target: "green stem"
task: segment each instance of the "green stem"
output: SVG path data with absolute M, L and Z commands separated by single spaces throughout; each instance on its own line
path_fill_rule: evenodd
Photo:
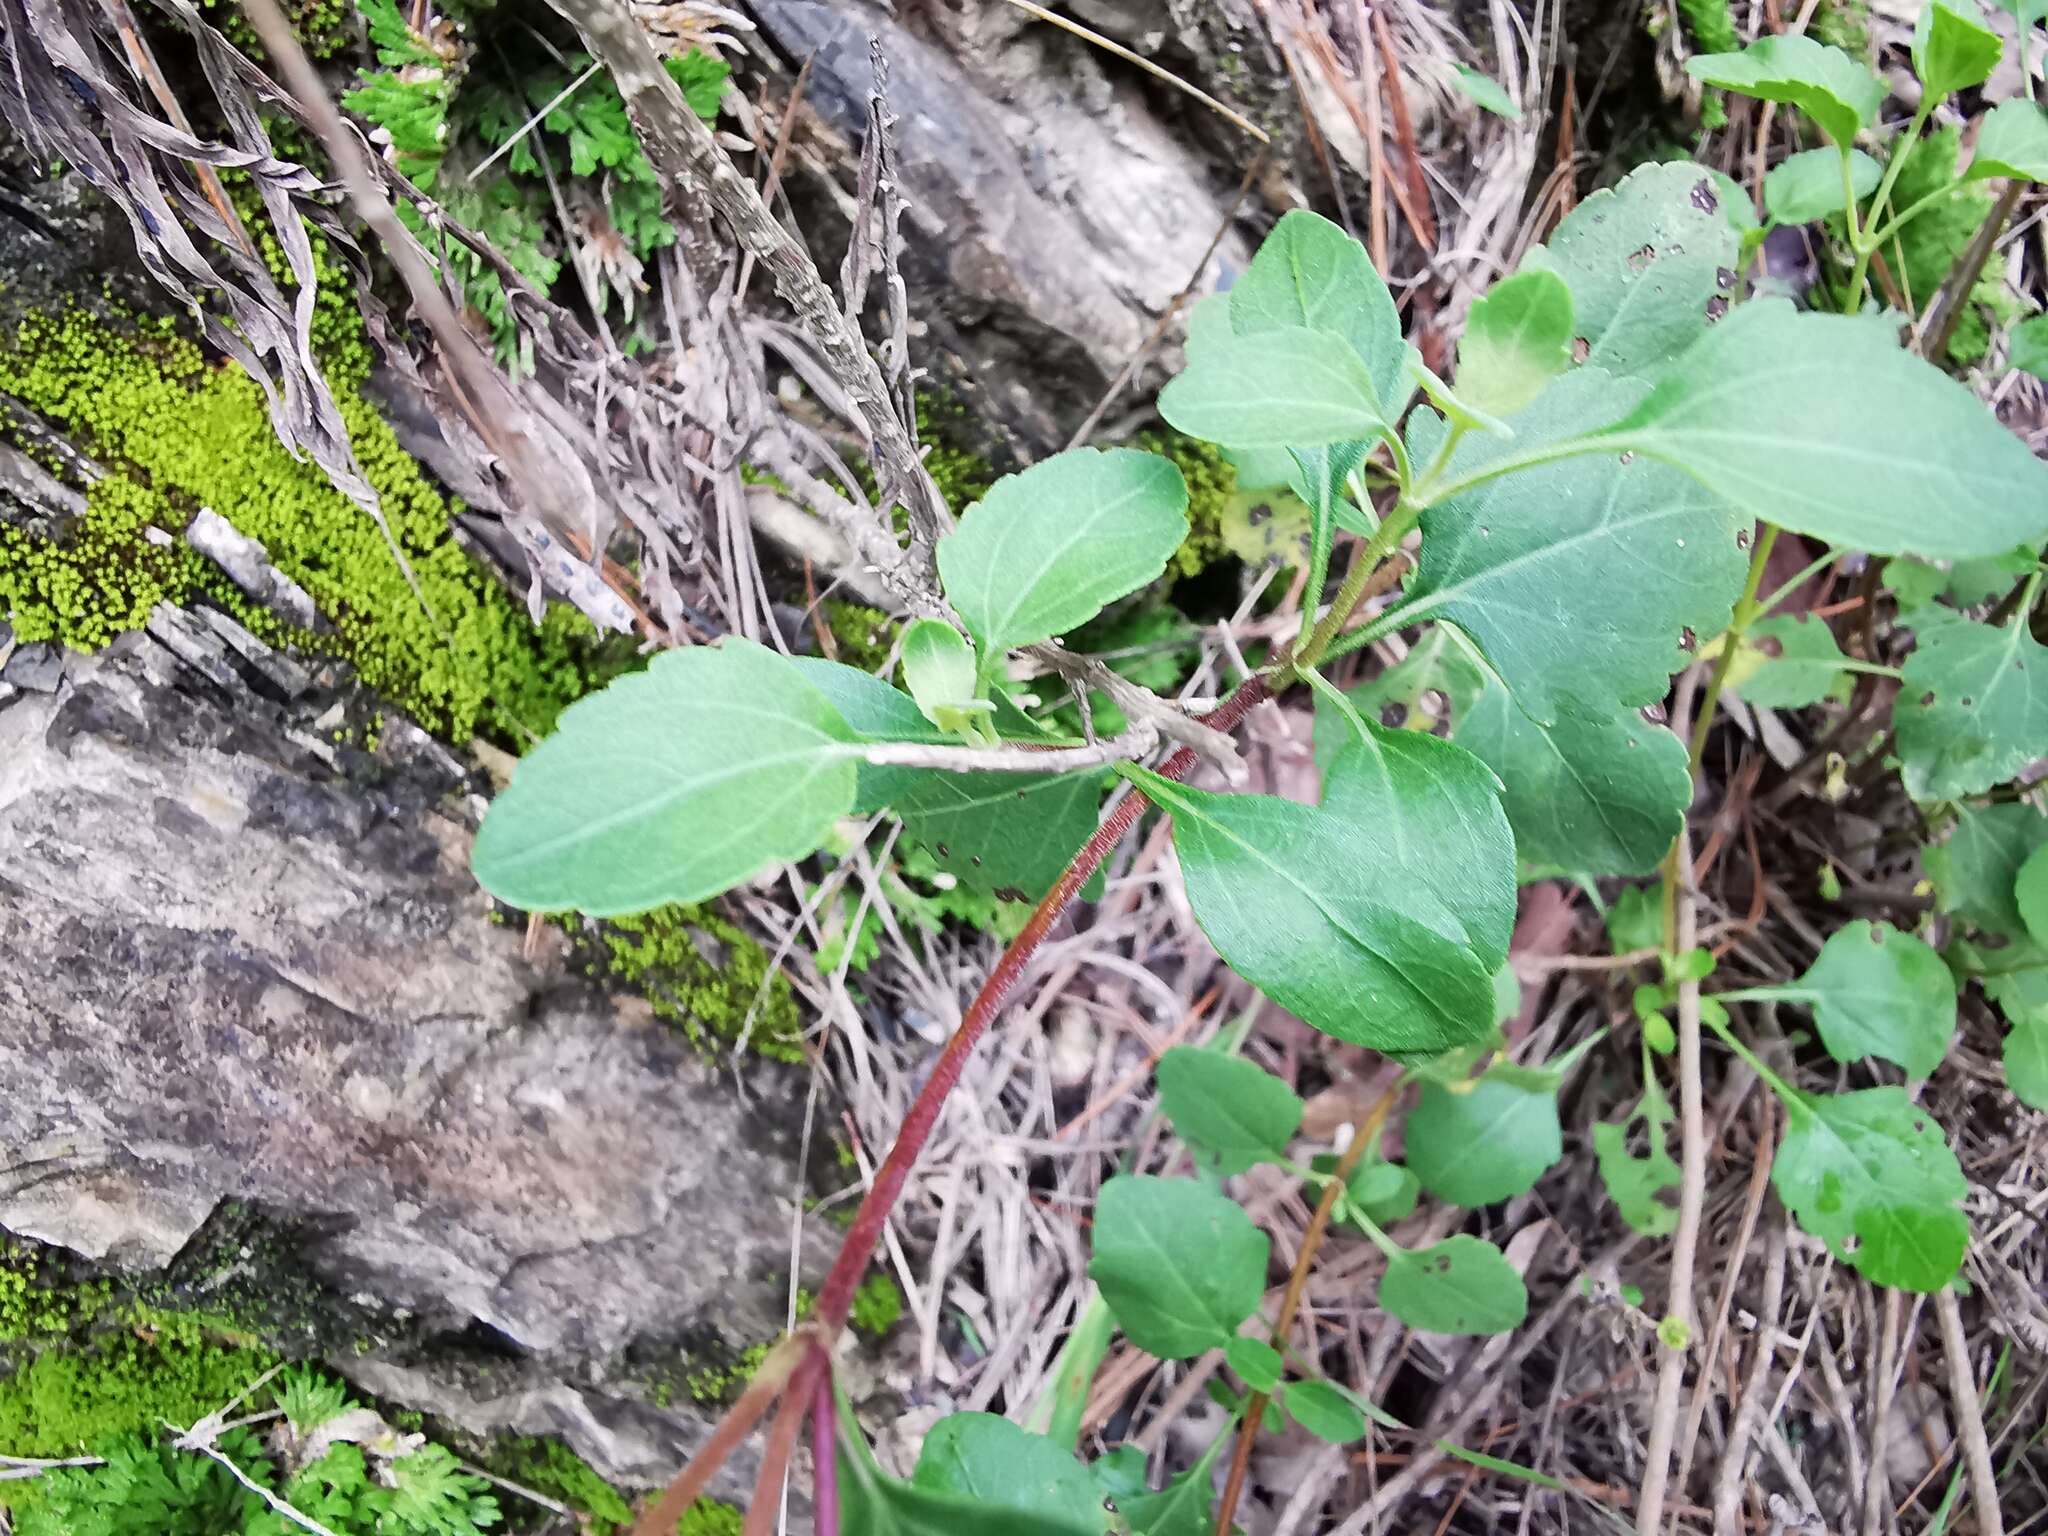
M 1879 248 L 1894 239 L 1900 230 L 1931 205 L 1974 184 L 1957 179 L 1927 194 L 1894 215 L 1881 231 L 1872 238 L 1873 248 Z
M 1828 550 L 1793 577 L 1784 583 L 1759 605 L 1756 616 L 1761 617 L 1769 613 L 1782 603 L 1794 592 L 1820 571 L 1840 558 L 1844 552 L 1840 550 Z
M 1707 737 L 1720 696 L 1741 641 L 1762 610 L 1757 598 L 1764 571 L 1779 532 L 1778 526 L 1765 523 L 1754 551 L 1743 594 L 1735 606 L 1708 684 L 1697 711 L 1689 749 L 1690 772 L 1696 776 L 1702 760 Z
M 1114 1316 L 1098 1289 L 1091 1287 L 1086 1304 L 1055 1360 L 1047 1393 L 1033 1408 L 1026 1427 L 1044 1421 L 1048 1437 L 1070 1451 L 1077 1445 L 1090 1388 L 1114 1332 Z
M 1851 242 L 1856 258 L 1844 304 L 1844 313 L 1860 313 L 1870 260 L 1883 243 L 1875 233 L 1897 179 L 1921 130 L 1942 98 L 1934 93 L 1925 93 L 1903 135 L 1893 147 L 1882 179 L 1871 201 L 1866 223 L 1859 232 L 1852 197 L 1849 213 Z M 1843 148 L 1844 185 L 1849 185 L 1849 149 Z
M 2042 583 L 2044 573 L 2037 568 L 2028 578 L 2018 604 L 2010 622 L 2024 625 L 2031 613 Z
M 1729 1027 L 1703 1011 L 1702 1018 L 1734 1053 L 1748 1065 L 1785 1103 L 1790 1114 L 1810 1113 L 1805 1096 L 1786 1083 L 1745 1046 Z M 1736 994 L 1721 994 L 1724 998 Z
M 1351 567 L 1333 603 L 1299 649 L 1291 665 L 1295 675 L 1306 674 L 1328 656 L 1375 570 L 1399 545 L 1418 519 L 1422 507 L 1406 498 L 1393 509 L 1374 532 Z M 1353 648 L 1345 645 L 1336 655 Z

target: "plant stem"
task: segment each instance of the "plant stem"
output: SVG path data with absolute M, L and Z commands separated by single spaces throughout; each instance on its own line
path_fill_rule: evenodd
M 1809 1113 L 1804 1095 L 1789 1085 L 1758 1058 L 1728 1026 L 1709 1017 L 1704 1020 L 1741 1060 L 1754 1071 L 1786 1105 L 1788 1114 L 1795 1117 L 1802 1113 Z
M 813 1462 L 814 1536 L 839 1536 L 840 1529 L 837 1478 L 837 1409 L 833 1383 L 829 1373 L 819 1372 L 814 1386 L 811 1413 Z
M 1736 604 L 1706 689 L 1698 707 L 1689 747 L 1690 772 L 1697 776 L 1716 707 L 1741 641 L 1762 610 L 1757 596 L 1768 560 L 1779 533 L 1776 525 L 1764 523 L 1753 554 L 1743 594 Z
M 1031 1421 L 1045 1420 L 1047 1437 L 1070 1451 L 1077 1445 L 1090 1387 L 1108 1347 L 1115 1320 L 1099 1289 L 1091 1286 L 1084 1306 L 1053 1364 L 1051 1389 L 1031 1413 Z
M 1381 1095 L 1340 1158 L 1329 1182 L 1325 1185 L 1300 1246 L 1270 1337 L 1275 1346 L 1282 1348 L 1304 1292 L 1310 1268 L 1324 1238 L 1331 1216 L 1349 1177 L 1368 1149 L 1376 1144 L 1382 1127 L 1403 1082 L 1399 1077 Z M 1246 1403 L 1238 1439 L 1217 1512 L 1215 1536 L 1232 1536 L 1234 1513 L 1247 1476 L 1250 1456 L 1269 1397 L 1265 1392 L 1253 1392 Z
M 1856 257 L 1843 307 L 1846 314 L 1860 313 L 1870 259 L 1883 243 L 1883 236 L 1876 230 L 1892 191 L 1916 140 L 1929 117 L 1942 98 L 1930 92 L 1924 95 L 1901 139 L 1893 146 L 1882 179 L 1871 201 L 1867 222 L 1859 232 L 1852 196 L 1848 214 L 1852 246 Z M 1845 187 L 1849 185 L 1849 152 L 1845 147 L 1843 154 Z

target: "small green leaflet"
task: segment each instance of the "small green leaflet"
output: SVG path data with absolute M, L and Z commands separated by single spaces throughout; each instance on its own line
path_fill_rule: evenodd
M 1757 99 L 1790 104 L 1805 112 L 1839 148 L 1852 144 L 1858 132 L 1873 121 L 1886 96 L 1885 87 L 1871 71 L 1839 49 L 1821 44 L 1803 35 L 1783 34 L 1760 37 L 1741 53 L 1701 55 L 1686 61 L 1687 72 L 1706 83 Z
M 2000 36 L 1982 25 L 1974 0 L 1961 0 L 1960 8 L 1944 0 L 1927 0 L 1918 16 L 1911 52 L 1915 73 L 1926 88 L 1942 97 L 1983 83 L 1996 67 L 2004 49 Z
M 1592 706 L 1644 704 L 1664 697 L 1671 673 L 1687 660 L 1687 636 L 1711 636 L 1724 629 L 1743 581 L 1750 521 L 1685 473 L 1633 452 L 1618 450 L 1523 469 L 1485 482 L 1423 512 L 1421 560 L 1401 615 L 1408 622 L 1448 617 L 1475 639 L 1526 714 L 1553 725 L 1566 694 Z M 1453 475 L 1472 472 L 1512 453 L 1573 438 L 1627 413 L 1642 391 L 1587 365 L 1556 381 L 1533 406 L 1513 419 L 1513 440 L 1468 435 L 1451 465 Z M 1442 438 L 1442 418 L 1419 410 L 1410 425 L 1411 456 L 1422 463 Z
M 1950 800 L 1982 792 L 2008 779 L 2033 760 L 2048 753 L 2048 649 L 2032 639 L 2023 615 L 2000 627 L 1955 617 L 1920 631 L 1916 649 L 1907 660 L 1894 715 L 1903 780 L 1908 791 L 1918 801 Z
M 1620 1122 L 1595 1124 L 1591 1132 L 1601 1179 L 1628 1227 L 1649 1237 L 1666 1236 L 1677 1228 L 1677 1194 L 1682 1172 L 1668 1150 L 1668 1129 L 1675 1116 L 1656 1078 L 1646 1072 L 1644 1095 L 1634 1110 Z M 1628 1151 L 1629 1126 L 1640 1119 L 1649 1148 L 1643 1157 L 1637 1158 Z
M 1751 625 L 1742 653 L 1731 668 L 1730 681 L 1744 700 L 1759 707 L 1787 709 L 1805 708 L 1827 697 L 1841 677 L 1845 657 L 1825 621 L 1806 615 L 1778 614 Z
M 1804 1229 L 1825 1241 L 1836 1256 L 1875 1283 L 1923 1293 L 1937 1291 L 1956 1275 L 1970 1232 L 1960 1204 L 1969 1188 L 1939 1125 L 1899 1087 L 1887 1086 L 1831 1096 L 1801 1096 L 1788 1103 L 1789 1125 L 1772 1167 L 1772 1183 Z
M 1158 410 L 1171 426 L 1191 436 L 1240 448 L 1312 447 L 1380 437 L 1389 431 L 1367 362 L 1339 335 L 1296 328 L 1285 328 L 1207 342 L 1158 397 Z
M 1050 889 L 1074 854 L 1095 830 L 1103 783 L 1100 773 L 1085 771 L 1059 775 L 1000 772 L 957 773 L 926 768 L 896 787 L 890 802 L 903 820 L 906 837 L 928 850 L 940 867 L 970 888 L 1006 900 L 1037 901 Z
M 1093 618 L 1107 604 L 1155 581 L 1187 535 L 1187 490 L 1178 468 L 1161 456 L 1130 449 L 1071 449 L 997 482 L 938 545 L 937 561 L 948 598 L 980 644 L 985 666 L 1002 652 L 1059 635 Z
M 1242 1336 L 1232 1339 L 1225 1352 L 1226 1362 L 1250 1390 L 1272 1394 L 1284 1371 L 1284 1358 L 1269 1344 L 1254 1338 Z
M 1477 1208 L 1526 1192 L 1563 1154 L 1555 1086 L 1541 1091 L 1496 1071 L 1469 1083 L 1449 1085 L 1426 1081 L 1406 1124 L 1406 1163 L 1427 1191 L 1452 1204 Z
M 1235 1175 L 1262 1161 L 1284 1161 L 1288 1145 L 1300 1125 L 1304 1104 L 1282 1081 L 1245 1059 L 1198 1047 L 1179 1046 L 1168 1050 L 1159 1060 L 1157 1075 L 1161 1106 L 1178 1134 L 1196 1150 L 1199 1159 L 1225 1175 Z
M 911 1479 L 914 1488 L 974 1501 L 976 1507 L 1006 1510 L 1043 1519 L 1048 1530 L 1107 1532 L 1113 1528 L 1089 1470 L 1071 1453 L 1046 1436 L 1033 1434 L 995 1414 L 962 1412 L 941 1419 L 928 1432 Z
M 1380 845 L 1375 878 L 1399 889 L 1427 893 L 1451 914 L 1481 962 L 1494 969 L 1505 961 L 1517 910 L 1513 835 L 1500 800 L 1502 786 L 1493 772 L 1468 751 L 1420 731 L 1390 730 L 1362 718 L 1324 776 L 1323 811 L 1355 826 L 1369 828 Z
M 1399 317 L 1389 290 L 1362 245 L 1329 220 L 1299 208 L 1283 214 L 1229 294 L 1230 327 L 1239 338 L 1300 327 L 1347 341 L 1366 365 L 1372 381 L 1372 399 L 1387 421 L 1396 418 L 1409 393 L 1404 380 L 1405 352 Z
M 1136 768 L 1126 770 L 1141 789 L 1173 817 L 1175 842 L 1190 903 L 1207 936 L 1234 970 L 1307 1022 L 1341 1040 L 1385 1051 L 1439 1051 L 1483 1037 L 1492 1024 L 1494 964 L 1475 951 L 1462 916 L 1429 890 L 1407 883 L 1379 828 L 1363 826 L 1352 817 L 1264 795 L 1219 795 L 1186 788 Z
M 1549 271 L 1531 268 L 1501 281 L 1473 304 L 1458 350 L 1456 386 L 1462 400 L 1496 416 L 1510 416 L 1530 404 L 1550 379 L 1570 366 L 1573 334 L 1572 294 L 1561 277 Z
M 1288 1414 L 1305 1430 L 1318 1438 L 1334 1444 L 1348 1444 L 1363 1437 L 1366 1431 L 1365 1415 L 1341 1389 L 1326 1381 L 1311 1379 L 1292 1382 L 1286 1386 L 1283 1403 Z
M 1609 439 L 1667 460 L 1751 515 L 1832 543 L 1880 554 L 1912 553 L 1950 558 L 1995 554 L 2048 535 L 2048 469 L 1962 385 L 1895 345 L 1888 331 L 1864 318 L 1796 311 L 1783 299 L 1747 302 L 1707 331 Z
M 1088 1272 L 1134 1346 L 1163 1359 L 1188 1359 L 1214 1348 L 1225 1348 L 1263 1297 L 1270 1242 L 1235 1201 L 1196 1180 L 1138 1176 L 1116 1176 L 1102 1186 L 1094 1214 L 1093 1255 Z
M 1794 153 L 1769 171 L 1764 180 L 1765 207 L 1773 221 L 1784 224 L 1801 225 L 1844 212 L 1844 190 L 1840 152 L 1830 147 Z M 1873 158 L 1857 149 L 1850 153 L 1852 190 L 1859 203 L 1877 189 L 1883 170 Z
M 977 700 L 976 654 L 971 643 L 949 624 L 936 618 L 918 618 L 904 628 L 901 645 L 901 662 L 907 690 L 927 720 L 948 733 L 965 730 L 976 715 L 989 713 L 990 706 Z
M 2003 1065 L 2010 1090 L 2025 1104 L 2036 1110 L 2048 1111 L 2048 1015 L 2030 1014 L 2013 1019 L 2003 1044 Z
M 1502 86 L 1488 75 L 1463 64 L 1455 64 L 1452 81 L 1476 104 L 1487 111 L 1512 121 L 1521 121 L 1522 112 Z
M 1616 893 L 1603 919 L 1613 954 L 1629 954 L 1640 950 L 1661 948 L 1663 941 L 1663 923 L 1660 887 L 1631 885 Z
M 2048 181 L 2048 111 L 2021 97 L 2000 104 L 1985 115 L 1965 181 L 1976 181 L 1996 177 L 2010 177 L 2035 182 Z
M 1664 369 L 1705 330 L 1716 307 L 1725 310 L 1737 280 L 1740 240 L 1722 205 L 1723 194 L 1706 169 L 1683 161 L 1639 167 L 1611 190 L 1596 191 L 1579 204 L 1544 245 L 1529 252 L 1521 269 L 1554 271 L 1571 289 L 1577 338 L 1585 343 L 1583 361 L 1619 377 L 1649 376 Z
M 1692 792 L 1685 746 L 1670 731 L 1649 726 L 1633 709 L 1594 710 L 1574 700 L 1560 700 L 1555 724 L 1540 725 L 1521 710 L 1505 688 L 1491 685 L 1458 725 L 1453 739 L 1483 760 L 1506 785 L 1504 804 L 1523 865 L 1587 875 L 1644 874 L 1656 869 L 1677 833 Z
M 1896 1063 L 1913 1079 L 1928 1077 L 1944 1057 L 1957 1022 L 1956 983 L 1940 956 L 1926 943 L 1887 924 L 1856 921 L 1832 933 L 1809 970 L 1782 994 L 1810 1004 L 1823 1043 L 1835 1060 L 1850 1064 L 1872 1055 Z
M 1403 1219 L 1414 1211 L 1419 1199 L 1420 1185 L 1414 1174 L 1402 1164 L 1371 1160 L 1356 1165 L 1346 1185 L 1346 1196 L 1353 1214 L 1382 1227 Z M 1322 1158 L 1316 1160 L 1317 1171 L 1328 1171 L 1338 1160 L 1332 1155 L 1326 1167 Z
M 1137 1455 L 1137 1486 L 1112 1488 L 1104 1477 L 1104 1490 L 1135 1536 L 1209 1536 L 1214 1524 L 1211 1516 L 1214 1462 L 1231 1437 L 1218 1435 L 1191 1468 L 1173 1478 L 1157 1493 L 1144 1491 L 1144 1454 Z M 1099 1475 L 1109 1457 L 1103 1457 L 1093 1464 Z
M 510 786 L 495 800 L 476 839 L 471 861 L 477 880 L 497 898 L 525 910 L 617 915 L 710 898 L 779 863 L 806 858 L 855 803 L 859 747 L 847 722 L 787 659 L 750 641 L 730 638 L 719 645 L 662 652 L 642 672 L 622 678 L 564 711 L 557 731 L 521 760 Z
M 2010 939 L 2024 937 L 2024 921 L 2016 903 L 2015 884 L 2018 873 L 2033 851 L 2048 841 L 2048 817 L 2022 801 L 1981 807 L 1958 806 L 1957 819 L 1946 842 L 1924 849 L 1922 861 L 1939 897 L 1942 909 L 1963 918 L 1984 934 Z
M 1390 1257 L 1379 1291 L 1379 1305 L 1409 1326 L 1426 1332 L 1451 1335 L 1481 1335 L 1503 1332 L 1521 1325 L 1527 1314 L 1528 1296 L 1521 1276 L 1494 1245 L 1476 1237 L 1460 1234 L 1422 1250 L 1398 1251 Z
M 2011 331 L 2009 341 L 2009 362 L 2011 367 L 2048 382 L 2048 314 L 2038 314 L 2020 322 Z
M 2048 949 L 2048 843 L 2033 850 L 2019 866 L 2014 883 L 2015 904 L 2028 934 L 2036 944 Z

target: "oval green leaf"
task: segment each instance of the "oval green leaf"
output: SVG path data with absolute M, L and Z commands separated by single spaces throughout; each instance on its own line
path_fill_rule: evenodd
M 989 705 L 977 705 L 976 653 L 971 643 L 949 624 L 936 618 L 917 618 L 904 629 L 901 645 L 901 663 L 906 687 L 926 719 L 941 730 L 952 732 L 963 729 L 972 715 L 988 712 Z
M 1846 659 L 1826 622 L 1808 615 L 1773 615 L 1751 626 L 1742 651 L 1730 670 L 1729 682 L 1745 701 L 1761 707 L 1787 709 L 1805 708 L 1827 697 L 1840 679 Z
M 1998 177 L 2010 177 L 2038 183 L 2048 181 L 2048 111 L 2024 98 L 2001 103 L 1987 114 L 1980 129 L 1974 153 L 1965 180 L 1975 181 Z
M 1926 89 L 1942 97 L 1983 83 L 1996 67 L 2004 51 L 2001 37 L 1981 24 L 1981 14 L 1971 0 L 1962 0 L 1961 7 L 1944 0 L 1926 0 L 1917 19 L 1911 54 L 1915 72 Z
M 1913 1078 L 1927 1078 L 1944 1057 L 1957 1022 L 1956 982 L 1939 955 L 1926 943 L 1887 924 L 1856 921 L 1831 934 L 1812 965 L 1790 991 L 1811 1006 L 1816 1026 L 1826 1048 L 1837 1061 L 1850 1064 L 1872 1055 L 1898 1064 Z
M 1425 1081 L 1406 1127 L 1406 1163 L 1426 1190 L 1451 1204 L 1477 1208 L 1525 1192 L 1562 1157 L 1562 1138 L 1555 1088 L 1538 1089 L 1491 1072 L 1474 1081 L 1447 1086 Z
M 2036 1110 L 2048 1112 L 2048 1016 L 2030 1015 L 2013 1020 L 2003 1043 L 2002 1060 L 2009 1088 L 2021 1102 Z
M 1163 1359 L 1185 1359 L 1228 1344 L 1263 1297 L 1270 1242 L 1240 1207 L 1219 1191 L 1192 1180 L 1119 1175 L 1103 1185 L 1096 1204 L 1090 1273 L 1121 1327 L 1135 1346 Z
M 1283 214 L 1229 294 L 1230 327 L 1239 338 L 1297 328 L 1343 338 L 1366 365 L 1376 406 L 1384 418 L 1393 419 L 1408 393 L 1403 377 L 1405 351 L 1399 317 L 1391 293 L 1362 245 L 1333 222 L 1307 210 L 1295 209 Z
M 1269 1344 L 1261 1340 L 1241 1336 L 1231 1340 L 1225 1351 L 1226 1362 L 1251 1391 L 1273 1393 L 1281 1378 L 1284 1367 L 1283 1356 Z
M 1337 1387 L 1325 1381 L 1310 1379 L 1288 1383 L 1283 1401 L 1286 1411 L 1304 1430 L 1320 1439 L 1336 1444 L 1348 1444 L 1363 1437 L 1366 1431 L 1366 1417 Z
M 1922 802 L 1955 799 L 1989 790 L 2048 752 L 2048 649 L 2032 639 L 2022 615 L 2001 627 L 1950 617 L 1921 630 L 1915 650 L 1906 662 L 1894 717 L 1903 780 L 1910 795 Z
M 1463 64 L 1454 64 L 1452 81 L 1477 105 L 1487 111 L 1511 121 L 1520 121 L 1523 114 L 1504 88 L 1490 76 Z
M 855 801 L 859 745 L 845 720 L 787 659 L 748 640 L 728 639 L 719 645 L 662 652 L 642 672 L 622 678 L 564 711 L 556 732 L 521 760 L 509 787 L 495 800 L 476 839 L 471 862 L 477 880 L 497 898 L 528 911 L 577 911 L 607 917 L 710 898 L 772 867 L 810 855 Z
M 1187 535 L 1187 489 L 1178 469 L 1167 459 L 1135 449 L 1067 451 L 997 482 L 938 545 L 937 562 L 948 599 L 980 644 L 984 659 L 1061 634 L 1094 617 L 1106 604 L 1140 589 L 1158 577 Z
M 1411 1327 L 1430 1333 L 1467 1336 L 1500 1333 L 1519 1326 L 1526 1318 L 1528 1299 L 1523 1279 L 1496 1246 L 1481 1239 L 1461 1234 L 1425 1249 L 1398 1253 L 1390 1259 L 1378 1293 L 1380 1306 Z
M 1103 1532 L 1112 1528 L 1088 1467 L 1049 1437 L 1031 1433 L 995 1414 L 962 1412 L 940 1419 L 928 1432 L 910 1481 L 913 1488 L 969 1500 L 979 1507 L 1038 1517 L 1051 1523 L 1052 1529 Z
M 1826 147 L 1793 154 L 1771 169 L 1764 179 L 1766 209 L 1773 220 L 1781 224 L 1801 225 L 1844 212 L 1844 184 L 1840 151 Z M 1882 167 L 1868 155 L 1857 149 L 1850 154 L 1851 189 L 1858 203 L 1875 191 L 1882 177 Z
M 1157 1067 L 1160 1104 L 1178 1134 L 1195 1148 L 1200 1158 L 1224 1175 L 1235 1175 L 1260 1162 L 1283 1160 L 1303 1114 L 1303 1102 L 1283 1082 L 1250 1061 L 1203 1048 L 1180 1046 L 1166 1051 Z
M 1461 400 L 1496 416 L 1511 416 L 1532 402 L 1547 382 L 1572 364 L 1573 315 L 1572 294 L 1563 279 L 1553 272 L 1533 267 L 1501 281 L 1473 304 L 1459 345 L 1456 385 Z
M 1370 369 L 1351 344 L 1337 335 L 1293 327 L 1209 341 L 1159 395 L 1158 411 L 1174 428 L 1189 435 L 1237 449 L 1311 447 L 1376 438 L 1389 431 Z

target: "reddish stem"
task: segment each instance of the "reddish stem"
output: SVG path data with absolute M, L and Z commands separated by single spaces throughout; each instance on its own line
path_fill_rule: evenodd
M 814 1384 L 811 1416 L 814 1468 L 814 1536 L 839 1536 L 840 1526 L 837 1481 L 837 1411 L 830 1372 L 820 1371 Z
M 860 1206 L 841 1249 L 821 1289 L 814 1315 L 815 1326 L 826 1348 L 847 1319 L 855 1291 L 872 1258 L 891 1212 L 976 1044 L 1011 991 L 1023 977 L 1037 949 L 1095 871 L 1135 823 L 1148 802 L 1133 792 L 1117 805 L 1075 857 L 991 971 L 911 1107 L 882 1166 Z M 1271 696 L 1266 679 L 1254 675 L 1220 706 L 1202 717 L 1202 723 L 1218 731 L 1232 730 L 1254 706 Z M 1193 769 L 1197 759 L 1191 748 L 1181 747 L 1156 770 L 1164 778 L 1179 780 Z

